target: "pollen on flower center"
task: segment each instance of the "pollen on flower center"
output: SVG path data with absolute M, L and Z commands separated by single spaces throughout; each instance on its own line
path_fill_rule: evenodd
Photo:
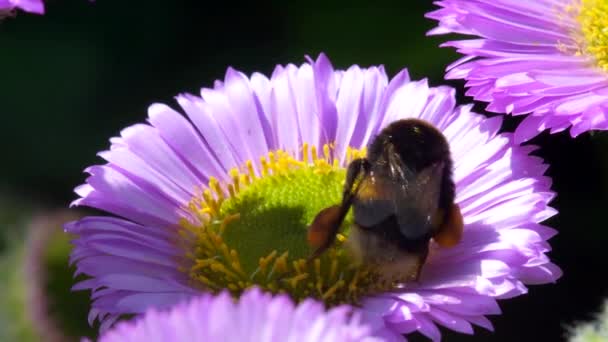
M 593 56 L 598 66 L 608 72 L 608 0 L 581 0 L 577 19 L 580 24 L 583 37 L 582 47 L 581 48 L 582 52 Z
M 345 172 L 337 160 L 331 157 L 331 147 L 325 144 L 319 157 L 315 147 L 303 144 L 300 160 L 285 151 L 278 150 L 260 158 L 258 166 L 261 171 L 256 173 L 253 162 L 249 161 L 241 170 L 235 169 L 230 171 L 230 182 L 223 184 L 212 178 L 206 189 L 189 203 L 188 209 L 196 219 L 196 224 L 187 219 L 182 219 L 179 243 L 187 251 L 182 269 L 189 276 L 194 286 L 217 292 L 227 288 L 238 297 L 246 288 L 256 285 L 269 291 L 289 293 L 296 301 L 309 296 L 319 298 L 329 304 L 356 303 L 361 296 L 386 289 L 389 284 L 381 284 L 373 271 L 356 265 L 341 244 L 348 232 L 348 228 L 338 238 L 338 242 L 322 256 L 310 262 L 305 259 L 312 253 L 306 242 L 307 227 L 320 210 L 340 202 Z M 347 161 L 363 156 L 366 152 L 348 148 Z M 346 229 L 352 220 L 349 216 L 344 224 Z

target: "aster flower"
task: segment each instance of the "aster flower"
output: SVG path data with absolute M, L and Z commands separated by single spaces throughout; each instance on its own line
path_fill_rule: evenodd
M 38 14 L 44 14 L 44 5 L 42 0 L 0 0 L 0 18 L 10 14 L 13 10 L 19 9 L 28 12 Z
M 528 155 L 535 148 L 517 146 L 510 134 L 498 134 L 502 118 L 486 118 L 471 111 L 471 106 L 456 106 L 454 90 L 448 87 L 429 88 L 426 80 L 411 81 L 405 69 L 389 81 L 383 67 L 361 68 L 355 65 L 345 71 L 335 70 L 323 54 L 303 65 L 277 66 L 270 79 L 256 72 L 250 77 L 229 68 L 223 81 L 217 81 L 213 89 L 202 88 L 200 96 L 185 94 L 176 97 L 186 117 L 164 104 L 153 104 L 149 109 L 149 123 L 133 125 L 111 140 L 110 149 L 99 154 L 108 164 L 92 166 L 85 184 L 77 188 L 75 205 L 99 208 L 120 217 L 91 216 L 66 225 L 66 231 L 79 235 L 71 259 L 78 271 L 92 277 L 74 286 L 77 290 L 92 289 L 93 302 L 89 320 L 101 319 L 104 330 L 123 313 L 140 313 L 149 307 L 164 308 L 204 291 L 220 292 L 226 288 L 236 297 L 253 284 L 272 292 L 283 291 L 298 301 L 314 296 L 329 305 L 346 304 L 356 305 L 376 336 L 392 338 L 417 330 L 434 340 L 441 339 L 437 324 L 465 333 L 473 333 L 472 325 L 493 329 L 486 316 L 500 313 L 496 300 L 525 294 L 527 285 L 554 282 L 562 273 L 544 254 L 551 249 L 546 241 L 556 233 L 539 223 L 556 213 L 547 204 L 553 197 L 542 159 Z M 396 288 L 375 282 L 375 272 L 354 267 L 339 239 L 337 245 L 310 264 L 305 261 L 311 252 L 306 243 L 306 228 L 321 209 L 340 202 L 346 167 L 350 160 L 364 154 L 366 145 L 384 126 L 400 118 L 419 118 L 432 124 L 445 134 L 452 152 L 457 199 L 466 223 L 461 243 L 447 250 L 432 244 L 430 254 L 418 281 Z
M 503 0 L 497 1 L 475 0 L 443 0 L 435 3 L 442 8 L 426 15 L 438 21 L 440 25 L 428 34 L 458 33 L 480 37 L 466 40 L 451 41 L 442 45 L 455 48 L 465 56 L 448 67 L 447 79 L 466 79 L 468 88 L 467 95 L 473 96 L 476 100 L 489 102 L 488 111 L 518 115 L 530 113 L 515 131 L 515 139 L 519 142 L 526 141 L 547 128 L 552 134 L 570 128 L 570 134 L 574 137 L 588 130 L 608 130 L 608 35 L 605 28 L 608 23 L 608 3 L 604 0 Z
M 215 296 L 208 294 L 197 297 L 186 303 L 181 303 L 164 312 L 152 309 L 144 316 L 131 322 L 122 322 L 101 337 L 99 342 L 126 341 L 224 341 L 228 342 L 255 341 L 363 341 L 371 342 L 380 340 L 369 335 L 370 329 L 361 324 L 359 315 L 352 313 L 350 308 L 345 306 L 333 308 L 326 312 L 322 303 L 309 299 L 297 305 L 286 295 L 273 296 L 258 289 L 255 288 L 245 291 L 236 304 L 227 291 Z

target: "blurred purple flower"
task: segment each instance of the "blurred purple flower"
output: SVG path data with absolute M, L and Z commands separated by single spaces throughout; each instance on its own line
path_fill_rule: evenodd
M 18 9 L 28 12 L 38 14 L 44 14 L 44 5 L 42 0 L 0 0 L 0 13 L 12 11 Z
M 438 20 L 440 25 L 429 32 L 430 35 L 456 33 L 481 37 L 472 39 L 451 41 L 441 45 L 455 48 L 465 56 L 448 67 L 446 79 L 465 79 L 469 88 L 467 94 L 477 100 L 489 102 L 488 111 L 518 115 L 530 113 L 515 131 L 515 140 L 522 143 L 548 128 L 552 134 L 570 128 L 570 134 L 574 137 L 588 130 L 608 130 L 608 35 L 605 28 L 608 24 L 608 2 L 601 0 L 443 0 L 435 3 L 442 8 L 429 13 L 427 17 Z
M 30 320 L 39 337 L 43 337 L 47 341 L 53 342 L 58 341 L 64 341 L 68 339 L 59 326 L 57 317 L 61 311 L 54 302 L 55 298 L 49 297 L 48 265 L 47 264 L 46 255 L 52 243 L 64 242 L 65 246 L 69 248 L 67 236 L 61 234 L 61 227 L 64 222 L 76 219 L 76 214 L 65 211 L 48 212 L 34 215 L 28 227 L 28 235 L 25 247 L 25 258 L 23 267 L 24 277 L 24 286 L 26 293 L 26 309 Z M 66 247 L 65 255 L 66 259 L 69 251 Z
M 206 294 L 195 298 L 186 303 L 181 303 L 164 312 L 151 309 L 142 317 L 129 322 L 122 322 L 101 337 L 99 342 L 128 341 L 223 341 L 227 342 L 268 341 L 314 342 L 319 341 L 362 341 L 373 342 L 382 340 L 369 336 L 370 329 L 361 324 L 359 315 L 346 306 L 338 307 L 325 311 L 323 304 L 310 299 L 300 303 L 296 306 L 288 296 L 282 295 L 273 296 L 254 288 L 246 291 L 236 303 L 226 291 L 216 296 Z
M 32 210 L 21 204 L 17 204 L 16 208 L 6 207 L 5 199 L 0 197 L 0 214 L 17 210 L 24 216 L 16 223 L 14 228 L 3 225 L 3 230 L 0 235 L 8 240 L 5 249 L 0 250 L 0 282 L 3 286 L 0 296 L 0 341 L 40 340 L 43 336 L 45 341 L 54 342 L 68 340 L 68 333 L 62 329 L 61 318 L 62 311 L 58 310 L 56 293 L 49 289 L 53 275 L 49 275 L 49 265 L 53 257 L 58 257 L 63 252 L 66 260 L 70 251 L 69 238 L 61 230 L 62 225 L 68 220 L 73 220 L 78 217 L 64 209 L 56 211 L 46 211 Z M 15 203 L 20 203 L 19 199 L 10 198 L 11 207 Z
M 299 66 L 278 66 L 270 79 L 258 73 L 248 76 L 229 68 L 223 82 L 217 80 L 214 89 L 201 89 L 201 97 L 186 94 L 176 97 L 188 119 L 164 104 L 154 104 L 149 109 L 149 124 L 138 124 L 122 130 L 121 137 L 111 139 L 111 149 L 99 154 L 109 163 L 88 168 L 89 179 L 75 190 L 81 197 L 73 203 L 103 210 L 121 217 L 88 217 L 66 225 L 66 231 L 79 235 L 71 260 L 77 264 L 78 272 L 93 277 L 78 284 L 74 289 L 93 289 L 93 306 L 89 319 L 102 319 L 102 329 L 107 328 L 123 313 L 143 313 L 147 307 L 165 308 L 201 292 L 192 283 L 179 260 L 192 251 L 177 243 L 179 222 L 192 217 L 187 203 L 198 194 L 196 190 L 213 176 L 222 182 L 230 181 L 229 170 L 280 148 L 299 157 L 304 142 L 320 145 L 335 141 L 335 148 L 329 152 L 344 167 L 347 147 L 362 148 L 387 124 L 402 118 L 419 118 L 430 122 L 444 133 L 451 146 L 457 197 L 465 222 L 464 236 L 460 244 L 450 249 L 444 249 L 432 244 L 429 258 L 417 283 L 367 298 L 362 302 L 361 313 L 376 335 L 394 338 L 417 330 L 435 341 L 441 340 L 438 325 L 472 335 L 474 324 L 492 330 L 492 323 L 484 316 L 501 313 L 496 301 L 527 293 L 526 284 L 541 284 L 555 281 L 562 273 L 544 254 L 551 249 L 547 241 L 556 231 L 539 224 L 557 212 L 547 205 L 554 195 L 550 190 L 551 180 L 543 175 L 547 167 L 540 158 L 528 155 L 535 147 L 516 145 L 511 134 L 498 134 L 502 121 L 500 117 L 488 119 L 471 111 L 471 106 L 455 106 L 454 89 L 447 87 L 430 88 L 426 80 L 411 81 L 406 69 L 389 81 L 383 67 L 361 68 L 355 65 L 344 71 L 334 70 L 326 56 L 322 55 L 316 60 Z

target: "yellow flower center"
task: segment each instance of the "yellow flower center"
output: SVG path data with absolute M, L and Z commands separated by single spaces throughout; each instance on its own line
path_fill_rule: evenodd
M 330 305 L 345 303 L 357 303 L 360 297 L 376 292 L 387 290 L 390 285 L 378 281 L 378 275 L 369 269 L 356 265 L 343 245 L 352 217 L 349 213 L 345 221 L 343 233 L 338 235 L 336 244 L 320 257 L 310 261 L 306 261 L 312 251 L 308 246 L 306 236 L 308 226 L 320 210 L 340 202 L 346 170 L 331 155 L 331 146 L 323 145 L 322 156 L 318 156 L 317 148 L 303 144 L 301 160 L 282 150 L 269 153 L 259 159 L 260 172 L 256 172 L 253 162 L 249 161 L 240 170 L 234 169 L 229 172 L 231 181 L 223 185 L 215 179 L 211 179 L 207 187 L 189 203 L 188 209 L 197 221 L 182 219 L 179 243 L 186 252 L 182 268 L 195 287 L 216 292 L 228 288 L 236 297 L 250 286 L 256 285 L 269 291 L 286 293 L 296 300 L 312 297 L 318 298 Z M 348 148 L 347 161 L 364 156 L 366 152 Z
M 580 7 L 578 13 L 577 19 L 580 24 L 583 40 L 581 47 L 581 52 L 594 57 L 597 65 L 604 70 L 608 72 L 608 0 L 580 0 Z

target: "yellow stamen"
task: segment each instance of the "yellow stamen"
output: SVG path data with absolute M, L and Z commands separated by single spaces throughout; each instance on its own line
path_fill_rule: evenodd
M 325 300 L 331 299 L 337 290 L 344 286 L 345 283 L 344 280 L 340 280 L 333 285 L 322 295 L 322 299 Z
M 326 144 L 323 147 L 324 156 L 325 160 L 329 162 L 330 158 L 330 146 Z
M 229 171 L 230 176 L 232 180 L 232 183 L 235 193 L 238 193 L 240 190 L 240 174 L 238 170 L 239 169 L 234 168 Z M 231 197 L 234 197 L 232 194 Z
M 232 198 L 236 196 L 235 186 L 233 184 L 229 184 L 228 187 L 229 197 Z
M 269 159 L 268 166 L 271 171 L 272 169 L 273 174 L 276 174 L 277 170 L 276 169 L 276 163 L 275 156 L 273 152 L 269 152 L 268 155 L 268 161 Z
M 307 273 L 301 273 L 297 275 L 287 279 L 286 280 L 293 289 L 297 288 L 298 283 L 302 280 L 304 280 L 309 277 Z
M 205 202 L 206 208 L 203 208 L 203 210 L 207 209 L 208 213 L 213 216 L 217 216 L 218 214 L 218 205 L 214 198 L 213 197 L 211 192 L 209 189 L 205 189 L 203 193 L 203 197 Z
M 226 217 L 222 222 L 220 226 L 220 235 L 223 234 L 224 231 L 227 225 L 236 220 L 240 219 L 240 215 L 238 212 L 237 214 L 233 214 Z
M 260 162 L 262 166 L 262 177 L 265 177 L 269 175 L 269 165 L 267 160 L 266 157 L 261 157 L 260 160 Z
M 214 191 L 217 197 L 217 199 L 218 207 L 223 202 L 224 198 L 224 193 L 220 186 L 219 182 L 216 178 L 212 177 L 210 177 L 209 183 L 209 187 Z
M 302 152 L 302 160 L 304 163 L 308 163 L 309 161 L 309 148 L 308 143 L 304 143 L 303 145 Z
M 580 29 L 582 34 L 582 39 L 578 39 L 581 46 L 581 52 L 593 57 L 597 65 L 605 71 L 608 71 L 608 0 L 580 0 L 577 19 L 580 25 Z
M 246 165 L 248 172 L 249 179 L 251 179 L 251 180 L 256 178 L 254 170 L 252 161 L 248 160 L 246 164 Z M 247 184 L 249 184 L 248 182 Z

